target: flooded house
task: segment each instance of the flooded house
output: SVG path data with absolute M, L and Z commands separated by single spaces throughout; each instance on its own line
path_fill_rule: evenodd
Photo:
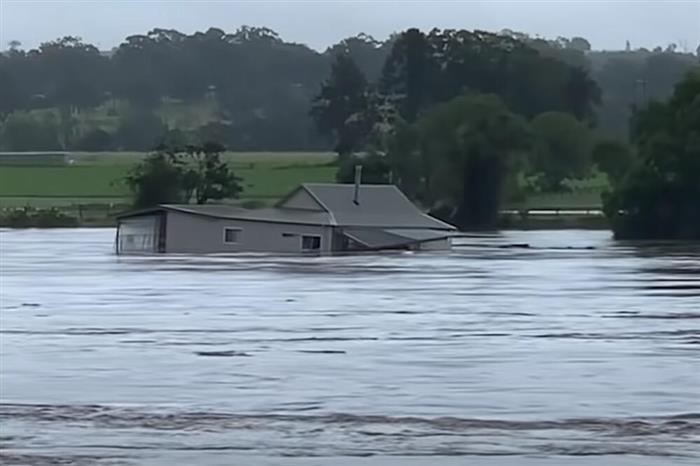
M 456 231 L 455 227 L 421 212 L 396 186 L 390 185 L 307 183 L 298 187 L 271 208 L 249 209 L 224 204 L 182 205 L 164 204 L 148 209 L 126 213 L 118 217 L 116 248 L 117 254 L 160 253 L 230 253 L 241 252 L 326 253 L 393 249 L 416 250 L 442 250 L 451 248 L 451 239 Z

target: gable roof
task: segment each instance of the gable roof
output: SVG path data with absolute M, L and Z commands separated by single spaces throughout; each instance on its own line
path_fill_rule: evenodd
M 427 229 L 453 231 L 455 227 L 423 213 L 395 186 L 364 184 L 359 187 L 358 205 L 353 202 L 355 186 L 351 184 L 336 184 L 306 183 L 294 190 L 273 208 L 249 209 L 223 204 L 185 205 L 173 204 L 164 204 L 150 209 L 128 212 L 116 218 L 125 218 L 150 214 L 161 211 L 173 211 L 213 218 L 327 226 L 379 228 L 388 229 L 409 229 L 418 230 Z M 320 210 L 304 209 L 286 205 L 300 190 L 304 190 L 320 206 Z
M 358 204 L 354 204 L 354 196 L 355 188 L 354 184 L 340 184 L 306 183 L 301 188 L 307 191 L 333 218 L 336 224 L 342 226 L 354 226 L 396 228 L 426 228 L 446 230 L 455 230 L 455 227 L 423 213 L 394 185 L 385 185 L 363 184 L 359 186 Z

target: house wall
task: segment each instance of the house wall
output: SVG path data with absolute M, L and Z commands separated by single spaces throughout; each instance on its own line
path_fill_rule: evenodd
M 323 210 L 316 200 L 304 189 L 299 189 L 295 194 L 282 204 L 284 207 L 319 211 Z
M 417 249 L 421 251 L 431 251 L 450 250 L 452 245 L 451 238 L 444 238 L 442 239 L 423 242 L 418 245 Z
M 321 237 L 321 253 L 331 252 L 332 227 L 237 220 L 220 219 L 169 211 L 167 217 L 166 252 L 171 253 L 203 253 L 252 252 L 278 252 L 297 253 L 301 252 L 301 235 L 316 235 Z M 241 228 L 239 242 L 235 244 L 224 243 L 224 227 Z M 298 236 L 287 237 L 282 234 L 294 234 Z

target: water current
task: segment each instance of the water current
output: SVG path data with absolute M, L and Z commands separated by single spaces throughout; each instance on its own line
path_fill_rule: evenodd
M 0 463 L 10 465 L 434 465 L 700 465 L 700 244 L 619 244 L 605 231 L 552 231 L 506 232 L 460 239 L 450 253 L 398 253 L 321 257 L 259 255 L 123 257 L 113 255 L 113 229 L 56 229 L 0 231 Z

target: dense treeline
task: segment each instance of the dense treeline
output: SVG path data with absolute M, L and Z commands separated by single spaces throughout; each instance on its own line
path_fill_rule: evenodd
M 654 102 L 636 112 L 632 120 L 632 138 L 637 154 L 624 175 L 614 180 L 612 192 L 604 196 L 606 214 L 611 218 L 614 232 L 618 238 L 647 239 L 700 239 L 700 72 L 688 74 L 675 88 L 673 95 L 665 102 Z
M 349 55 L 338 55 L 314 102 L 312 114 L 320 130 L 333 138 L 340 160 L 338 181 L 351 182 L 353 165 L 363 164 L 373 182 L 393 182 L 436 214 L 463 228 L 492 228 L 497 222 L 503 196 L 527 195 L 531 191 L 551 192 L 568 190 L 571 180 L 588 177 L 596 171 L 606 173 L 614 191 L 605 198 L 606 210 L 618 235 L 637 237 L 697 237 L 699 194 L 697 138 L 700 130 L 695 117 L 700 98 L 696 75 L 689 71 L 668 104 L 642 101 L 629 109 L 632 115 L 632 145 L 608 137 L 595 128 L 596 110 L 601 101 L 601 89 L 589 75 L 590 70 L 575 61 L 583 41 L 569 41 L 559 48 L 550 45 L 551 56 L 534 48 L 543 46 L 510 36 L 468 31 L 434 30 L 427 34 L 411 28 L 394 38 L 394 42 L 377 83 L 370 83 Z M 576 42 L 574 53 L 567 47 Z M 558 59 L 553 56 L 568 51 Z
M 468 88 L 498 95 L 514 111 L 529 118 L 545 111 L 567 112 L 590 124 L 598 124 L 603 133 L 621 139 L 627 138 L 627 121 L 633 105 L 668 96 L 681 76 L 698 61 L 695 57 L 672 50 L 595 52 L 583 38 L 549 40 L 535 39 L 508 30 L 498 34 L 463 31 L 404 32 L 381 42 L 365 35 L 349 38 L 319 53 L 303 45 L 285 42 L 270 29 L 245 27 L 229 34 L 217 28 L 188 35 L 172 30 L 156 29 L 144 35 L 129 36 L 118 48 L 106 53 L 72 36 L 43 44 L 38 49 L 24 50 L 15 42 L 0 57 L 0 146 L 6 150 L 88 150 L 149 149 L 164 137 L 179 144 L 213 139 L 237 150 L 305 150 L 329 148 L 330 141 L 315 131 L 308 109 L 338 54 L 349 58 L 358 67 L 363 79 L 379 93 L 395 95 L 402 119 L 412 120 L 431 105 Z M 465 57 L 463 61 L 449 59 L 456 56 Z

